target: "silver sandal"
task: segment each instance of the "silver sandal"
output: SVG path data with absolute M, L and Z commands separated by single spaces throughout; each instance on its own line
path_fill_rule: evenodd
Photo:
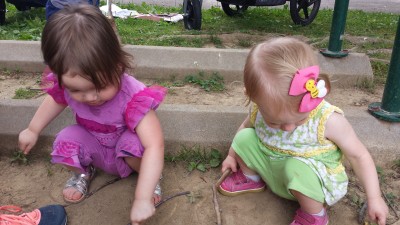
M 160 183 L 163 178 L 163 177 L 161 174 L 159 181 L 156 186 L 154 192 L 155 195 L 160 196 L 160 198 L 162 198 L 162 189 Z M 156 206 L 159 202 L 155 204 Z M 161 201 L 161 199 L 159 200 Z
M 88 192 L 89 187 L 90 183 L 94 176 L 96 171 L 94 167 L 90 166 L 89 168 L 89 172 L 86 174 L 79 174 L 73 173 L 73 176 L 67 181 L 65 186 L 64 189 L 71 187 L 75 188 L 78 192 L 82 193 L 82 197 L 76 200 L 67 199 L 64 195 L 64 201 L 68 203 L 78 203 L 84 200 Z

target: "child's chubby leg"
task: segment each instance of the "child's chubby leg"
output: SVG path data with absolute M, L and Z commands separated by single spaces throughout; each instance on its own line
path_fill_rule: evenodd
M 297 191 L 293 190 L 291 190 L 291 192 L 298 201 L 300 205 L 300 209 L 297 210 L 293 221 L 290 225 L 327 225 L 329 221 L 328 215 L 325 208 L 324 207 L 323 203 L 315 200 Z
M 140 168 L 143 155 L 144 151 L 144 148 L 141 143 L 140 140 L 136 134 L 130 131 L 125 131 L 122 135 L 118 141 L 116 148 L 117 156 L 117 168 L 121 176 L 121 177 L 125 177 L 129 175 L 133 170 L 140 174 Z M 161 201 L 162 197 L 162 192 L 160 184 L 162 177 L 161 175 L 159 182 L 154 190 L 153 199 L 155 205 Z M 118 159 L 123 159 L 124 163 L 120 163 Z
M 323 203 L 315 200 L 299 192 L 294 190 L 290 190 L 299 203 L 302 211 L 309 214 L 317 214 L 321 212 L 324 208 L 324 207 Z
M 63 191 L 64 201 L 71 203 L 77 203 L 83 200 L 85 195 L 87 194 L 90 182 L 94 175 L 95 171 L 91 165 L 92 163 L 92 158 L 88 149 L 98 149 L 102 147 L 93 136 L 89 132 L 79 125 L 73 125 L 63 129 L 60 133 L 59 132 L 53 145 L 53 150 L 51 154 L 53 163 L 65 165 L 64 166 L 68 169 L 73 172 L 73 176 L 68 180 Z
M 277 194 L 289 199 L 296 199 L 300 205 L 300 209 L 297 210 L 291 225 L 306 225 L 311 224 L 320 225 L 324 225 L 328 224 L 328 216 L 324 207 L 325 196 L 322 190 L 322 185 L 319 178 L 309 166 L 303 162 L 295 158 L 287 158 L 282 165 L 281 173 L 279 175 L 282 179 L 281 181 L 277 180 L 277 186 L 276 190 Z M 279 188 L 279 183 L 282 182 L 283 188 Z
M 259 148 L 259 142 L 254 130 L 255 129 L 250 128 L 246 128 L 239 131 L 236 135 L 233 141 L 230 151 L 234 151 L 234 154 L 229 153 L 231 154 L 227 157 L 234 157 L 235 161 L 239 164 L 240 169 L 233 173 L 224 180 L 218 188 L 219 191 L 224 195 L 230 196 L 234 196 L 250 192 L 262 192 L 265 188 L 265 184 L 259 175 L 258 172 L 266 169 L 263 166 L 259 165 L 262 160 L 257 160 L 263 157 L 260 153 Z

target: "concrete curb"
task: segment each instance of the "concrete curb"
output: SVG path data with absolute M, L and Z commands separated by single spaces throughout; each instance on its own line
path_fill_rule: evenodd
M 135 77 L 139 79 L 147 78 L 154 79 L 167 79 L 172 76 L 178 78 L 182 78 L 187 75 L 203 71 L 207 73 L 218 72 L 227 81 L 242 80 L 242 72 L 249 49 L 221 49 L 199 48 L 166 47 L 125 45 L 125 50 L 133 55 L 136 67 L 135 73 Z M 349 86 L 364 80 L 373 78 L 373 74 L 369 59 L 365 54 L 353 53 L 344 58 L 327 58 L 316 52 L 321 66 L 321 72 L 331 75 L 336 82 L 333 83 L 334 86 Z M 43 61 L 40 49 L 40 42 L 34 41 L 14 41 L 2 40 L 0 43 L 0 52 L 7 54 L 0 54 L 0 68 L 6 68 L 10 70 L 14 70 L 32 72 L 42 72 L 44 67 Z
M 167 152 L 178 152 L 182 146 L 192 146 L 196 144 L 203 147 L 212 147 L 223 151 L 227 151 L 237 129 L 246 115 L 247 111 L 246 107 L 232 106 L 181 105 L 177 105 L 163 104 L 157 111 L 159 117 L 164 131 Z M 400 123 L 388 123 L 380 121 L 372 116 L 363 108 L 344 108 L 346 116 L 361 140 L 370 151 L 377 163 L 384 164 L 400 157 L 400 152 L 398 148 L 398 140 L 400 137 Z M 37 100 L 8 100 L 0 102 L 0 123 L 1 127 L 0 134 L 0 149 L 12 150 L 17 147 L 17 134 L 26 127 L 35 112 L 41 101 Z M 41 152 L 50 150 L 42 146 L 50 146 L 56 133 L 66 126 L 73 123 L 72 113 L 67 109 L 58 117 L 42 132 L 40 141 L 34 152 Z
M 183 105 L 173 105 L 165 104 L 160 106 L 157 112 L 162 125 L 166 143 L 166 149 L 170 152 L 176 152 L 180 150 L 182 145 L 189 146 L 198 145 L 203 147 L 224 148 L 228 148 L 237 129 L 246 115 L 246 107 L 228 106 Z M 17 137 L 19 132 L 26 128 L 41 102 L 41 100 L 4 100 L 0 101 L 0 136 L 0 149 L 13 150 L 17 148 Z M 50 146 L 55 136 L 60 130 L 66 126 L 75 123 L 71 112 L 68 108 L 42 131 L 39 144 L 36 148 L 35 152 L 48 151 L 42 146 Z

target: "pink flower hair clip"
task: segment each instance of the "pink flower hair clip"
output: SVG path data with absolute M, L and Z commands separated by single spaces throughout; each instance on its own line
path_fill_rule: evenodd
M 303 97 L 300 104 L 299 112 L 309 112 L 314 109 L 320 104 L 327 93 L 327 89 L 326 89 L 324 80 L 319 80 L 317 83 L 317 79 L 319 75 L 319 66 L 311 66 L 306 68 L 298 70 L 294 76 L 291 83 L 289 91 L 289 96 L 297 96 L 306 93 Z

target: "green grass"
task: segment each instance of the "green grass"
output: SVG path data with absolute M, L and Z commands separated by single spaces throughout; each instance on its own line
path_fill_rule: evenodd
M 197 74 L 185 76 L 185 82 L 197 85 L 198 86 L 208 92 L 212 91 L 215 92 L 221 91 L 225 90 L 224 81 L 223 77 L 216 72 L 215 72 L 208 76 L 203 72 L 200 72 Z
M 174 87 L 181 87 L 185 85 L 186 84 L 191 84 L 197 86 L 198 86 L 202 89 L 208 92 L 220 92 L 225 90 L 224 78 L 217 72 L 213 72 L 212 74 L 206 74 L 206 73 L 202 71 L 198 73 L 186 75 L 184 79 L 182 80 L 178 79 L 177 80 L 175 76 L 171 76 L 169 79 L 160 79 L 155 81 L 155 84 L 169 88 Z
M 204 172 L 211 168 L 215 168 L 219 166 L 222 161 L 222 157 L 220 151 L 216 149 L 208 149 L 200 147 L 196 145 L 191 147 L 186 146 L 182 146 L 178 153 L 174 154 L 168 153 L 165 156 L 165 160 L 168 162 L 184 162 L 187 166 L 187 170 L 190 172 L 194 170 L 198 170 Z
M 29 163 L 29 161 L 27 157 L 22 151 L 16 150 L 13 153 L 13 155 L 11 159 L 11 163 L 18 163 L 19 165 L 23 164 L 21 165 L 28 165 Z
M 202 29 L 198 31 L 184 29 L 183 20 L 177 23 L 159 22 L 132 18 L 124 19 L 116 19 L 116 24 L 123 44 L 142 45 L 165 46 L 194 47 L 199 48 L 211 45 L 220 48 L 232 47 L 226 45 L 220 35 L 243 34 L 237 38 L 235 48 L 248 48 L 260 41 L 260 37 L 264 37 L 268 35 L 281 36 L 291 36 L 298 35 L 305 36 L 308 42 L 318 49 L 327 48 L 331 27 L 333 11 L 329 9 L 321 9 L 313 23 L 307 26 L 293 25 L 288 7 L 250 7 L 241 17 L 229 17 L 220 8 L 202 9 Z M 397 27 L 398 15 L 387 13 L 379 13 L 365 12 L 358 10 L 349 10 L 347 15 L 344 39 L 342 49 L 350 49 L 354 52 L 365 53 L 374 58 L 390 61 L 390 53 L 372 51 L 379 49 L 392 50 Z M 18 12 L 13 5 L 7 4 L 8 12 L 6 16 L 7 24 L 0 27 L 0 39 L 7 40 L 40 40 L 41 31 L 45 23 L 45 13 L 43 8 L 36 9 L 26 12 Z M 179 13 L 183 10 L 178 7 L 165 7 L 148 5 L 144 3 L 140 5 L 131 4 L 119 6 L 123 8 L 135 10 L 141 13 Z M 373 63 L 373 70 L 378 83 L 384 83 L 386 78 L 388 63 Z M 258 35 L 258 39 L 250 39 Z
M 237 32 L 248 34 L 260 34 L 273 33 L 283 35 L 303 35 L 307 37 L 311 40 L 315 40 L 329 36 L 331 26 L 333 11 L 328 9 L 324 9 L 320 10 L 316 19 L 308 26 L 300 26 L 294 25 L 290 17 L 289 9 L 285 8 L 265 7 L 251 7 L 245 12 L 244 16 L 238 17 L 229 17 L 219 8 L 202 9 L 202 31 L 193 31 L 185 30 L 182 21 L 175 23 L 170 23 L 162 21 L 158 22 L 131 18 L 125 19 L 116 19 L 116 21 L 120 36 L 125 44 L 200 47 L 205 43 L 216 42 L 216 44 L 220 44 L 216 35 L 220 34 Z M 391 40 L 381 47 L 390 48 L 393 41 L 397 25 L 398 15 L 386 13 L 372 13 L 355 10 L 349 10 L 346 23 L 345 35 L 362 36 L 379 39 L 370 46 L 365 46 L 365 48 L 373 48 L 381 44 L 380 39 Z M 44 12 L 43 8 L 34 9 L 27 12 L 18 12 L 12 4 L 6 4 L 9 11 L 6 16 L 8 24 L 1 27 L 0 38 L 4 40 L 35 40 L 40 38 L 40 33 L 45 23 Z M 131 4 L 121 6 L 121 7 L 136 10 L 142 13 L 164 13 L 181 12 L 181 8 L 173 7 L 169 7 L 153 6 L 145 4 L 137 5 Z M 194 36 L 194 38 L 188 38 L 187 35 Z
M 32 98 L 37 95 L 40 91 L 38 90 L 32 90 L 28 88 L 20 88 L 16 90 L 13 99 L 28 99 Z

